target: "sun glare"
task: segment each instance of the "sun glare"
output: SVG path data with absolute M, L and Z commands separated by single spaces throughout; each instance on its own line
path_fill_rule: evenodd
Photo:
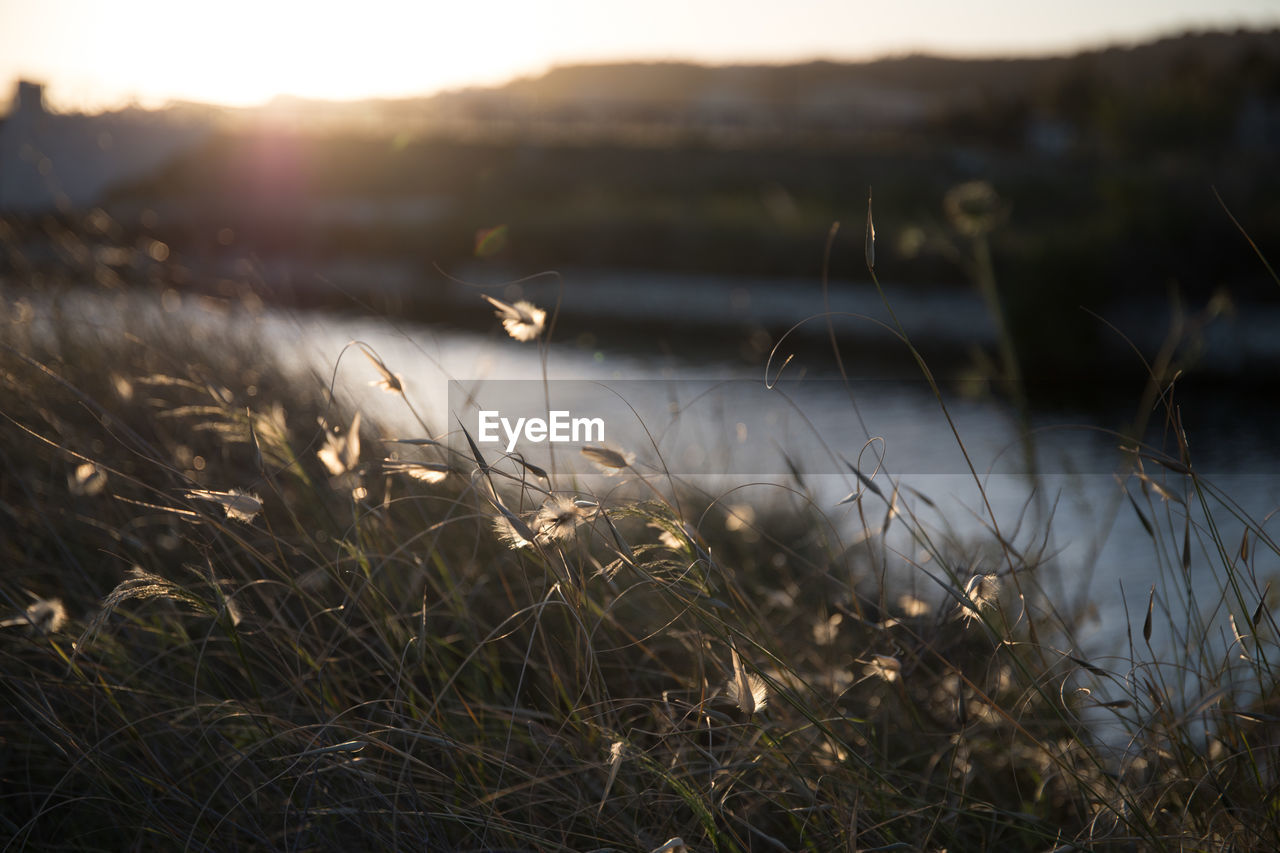
M 337 100 L 422 95 L 449 88 L 502 83 L 517 75 L 538 73 L 555 64 L 590 61 L 685 59 L 707 62 L 790 62 L 822 57 L 852 59 L 912 50 L 964 54 L 1060 51 L 1150 35 L 1192 25 L 1276 24 L 1275 0 L 1222 0 L 1211 17 L 1203 0 L 1140 0 L 1118 6 L 1105 0 L 1081 0 L 1066 13 L 1007 1 L 960 5 L 934 0 L 904 0 L 867 15 L 860 4 L 826 0 L 795 0 L 788 4 L 737 4 L 730 0 L 652 0 L 642 6 L 577 0 L 454 2 L 439 0 L 366 0 L 356 3 L 327 0 L 224 0 L 198 4 L 168 0 L 54 0 L 26 3 L 0 1 L 0 84 L 19 77 L 47 82 L 54 106 L 70 109 L 116 107 L 132 101 L 155 107 L 175 99 L 244 106 L 266 103 L 279 94 Z
M 174 99 L 243 106 L 261 104 L 281 95 L 338 100 L 416 95 L 443 88 L 502 81 L 542 63 L 539 17 L 525 4 L 498 2 L 482 7 L 467 4 L 403 3 L 378 0 L 356 4 L 324 2 L 259 2 L 228 0 L 212 5 L 146 1 L 130 5 L 128 16 L 108 11 L 110 4 L 86 7 L 99 35 L 94 44 L 82 45 L 77 56 L 49 57 L 45 64 L 60 63 L 63 80 L 67 64 L 85 67 L 63 88 L 77 101 L 101 101 L 114 91 L 117 100 L 157 106 Z

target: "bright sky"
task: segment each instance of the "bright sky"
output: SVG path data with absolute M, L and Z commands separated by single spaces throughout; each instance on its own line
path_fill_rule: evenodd
M 153 107 L 174 98 L 237 105 L 260 104 L 279 94 L 338 99 L 422 94 L 474 84 L 493 84 L 570 62 L 630 59 L 689 59 L 708 62 L 790 61 L 817 58 L 860 59 L 917 50 L 960 55 L 1060 52 L 1173 34 L 1192 27 L 1280 26 L 1280 0 L 793 0 L 766 3 L 755 0 L 441 0 L 343 0 L 0 0 L 0 104 L 5 103 L 16 79 L 46 81 L 50 103 L 61 109 L 114 107 L 134 101 Z

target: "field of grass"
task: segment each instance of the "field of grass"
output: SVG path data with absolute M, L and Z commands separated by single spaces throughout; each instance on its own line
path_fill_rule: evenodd
M 597 453 L 617 473 L 606 493 L 492 454 L 454 453 L 427 434 L 393 436 L 329 395 L 326 377 L 287 374 L 248 339 L 172 322 L 126 333 L 61 320 L 56 300 L 34 304 L 11 293 L 0 306 L 0 834 L 5 849 L 572 850 L 1145 850 L 1280 849 L 1280 717 L 1274 596 L 1253 568 L 1276 543 L 1199 473 L 1185 441 L 1172 456 L 1144 447 L 1116 455 L 1128 511 L 1140 514 L 1162 582 L 1138 595 L 1123 655 L 1088 661 L 1075 649 L 1087 616 L 1051 594 L 1060 566 L 1047 545 L 1049 522 L 985 517 L 987 537 L 957 542 L 920 518 L 933 501 L 882 476 L 856 481 L 860 535 L 836 525 L 798 476 L 765 508 L 680 487 Z M 546 347 L 543 319 L 528 313 L 506 318 L 528 348 Z M 1213 573 L 1219 598 L 1192 597 L 1191 573 Z M 385 376 L 388 395 L 404 397 L 392 366 L 365 350 Z M 1156 415 L 1177 428 L 1176 398 L 1166 393 Z M 1224 521 L 1245 522 L 1244 541 L 1223 541 Z M 909 531 L 911 551 L 894 546 L 888 530 Z M 898 585 L 905 566 L 919 583 Z

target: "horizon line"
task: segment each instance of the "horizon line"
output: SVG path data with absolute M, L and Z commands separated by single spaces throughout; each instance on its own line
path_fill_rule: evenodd
M 496 80 L 430 88 L 408 93 L 372 93 L 364 96 L 328 98 L 282 91 L 250 104 L 175 97 L 149 104 L 132 92 L 94 106 L 66 107 L 48 93 L 55 84 L 34 74 L 15 73 L 7 80 L 8 91 L 15 93 L 21 82 L 41 86 L 46 111 L 58 115 L 102 115 L 133 110 L 161 112 L 186 106 L 231 112 L 264 110 L 281 101 L 352 106 L 366 103 L 426 100 L 448 95 L 488 90 L 494 91 L 525 81 L 534 81 L 560 70 L 581 68 L 665 65 L 712 69 L 749 68 L 781 68 L 826 64 L 845 66 L 863 66 L 914 59 L 931 59 L 959 62 L 1003 62 L 1060 60 L 1143 47 L 1184 38 L 1280 34 L 1280 26 L 1240 26 L 1177 26 L 1157 31 L 1145 37 L 1122 37 L 1057 49 L 1035 50 L 966 50 L 919 46 L 890 49 L 865 57 L 807 54 L 784 58 L 749 58 L 718 60 L 676 55 L 633 55 L 616 58 L 567 58 L 506 75 Z M 7 108 L 0 116 L 1 121 L 11 112 Z

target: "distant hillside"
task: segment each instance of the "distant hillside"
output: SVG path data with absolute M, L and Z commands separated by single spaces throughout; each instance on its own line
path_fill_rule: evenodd
M 711 66 L 685 62 L 629 62 L 562 66 L 499 86 L 470 88 L 421 97 L 340 102 L 281 97 L 264 107 L 230 112 L 248 120 L 290 120 L 317 128 L 353 127 L 389 132 L 456 128 L 458 123 L 490 125 L 507 121 L 680 123 L 690 125 L 778 122 L 824 126 L 918 124 L 1013 104 L 1051 113 L 1070 112 L 1088 92 L 1108 91 L 1126 98 L 1150 99 L 1174 86 L 1231 84 L 1280 95 L 1280 30 L 1243 31 L 1190 33 L 1142 44 L 1108 47 L 1065 56 L 977 59 L 913 54 L 861 62 L 817 61 L 796 64 Z
M 1074 55 L 1036 58 L 971 59 L 910 55 L 857 63 L 818 61 L 800 64 L 710 66 L 684 62 L 595 64 L 558 67 L 538 77 L 523 78 L 492 89 L 473 89 L 440 95 L 423 105 L 447 112 L 462 106 L 490 105 L 518 111 L 554 112 L 608 108 L 624 112 L 688 114 L 699 111 L 783 110 L 797 117 L 852 108 L 870 109 L 880 119 L 924 118 L 968 110 L 989 101 L 1040 97 L 1086 76 L 1100 85 L 1130 94 L 1156 89 L 1178 78 L 1265 75 L 1273 86 L 1280 63 L 1280 30 L 1191 33 L 1139 45 L 1110 47 Z

